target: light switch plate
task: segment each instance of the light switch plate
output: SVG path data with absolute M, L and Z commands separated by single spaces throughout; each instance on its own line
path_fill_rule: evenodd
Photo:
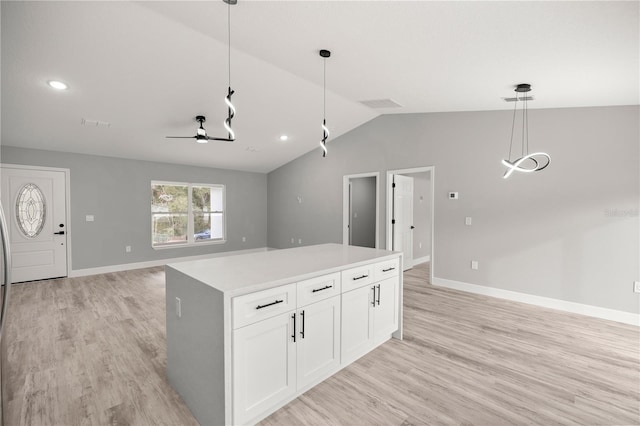
M 89 222 L 93 222 L 94 220 L 94 215 L 86 215 L 86 221 Z

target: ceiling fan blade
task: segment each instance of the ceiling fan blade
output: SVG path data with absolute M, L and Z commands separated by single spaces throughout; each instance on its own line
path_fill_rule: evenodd
M 196 138 L 196 136 L 192 136 L 188 137 L 184 136 L 185 137 L 175 136 L 167 136 L 164 138 Z
M 233 142 L 234 140 L 235 139 L 223 138 L 219 138 L 208 136 L 205 137 L 209 140 L 222 141 L 229 142 Z

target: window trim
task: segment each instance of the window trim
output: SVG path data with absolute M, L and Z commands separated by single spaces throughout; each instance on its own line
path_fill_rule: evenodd
M 156 180 L 151 180 L 150 188 L 153 192 L 153 186 L 161 185 L 182 186 L 187 186 L 187 199 L 188 211 L 186 212 L 187 218 L 187 242 L 166 243 L 154 245 L 153 240 L 153 212 L 151 212 L 150 221 L 150 229 L 151 233 L 150 238 L 152 250 L 161 250 L 188 247 L 196 247 L 223 244 L 227 243 L 227 221 L 226 184 L 199 183 L 191 182 L 180 182 Z M 223 207 L 222 214 L 222 219 L 223 239 L 215 239 L 196 242 L 193 237 L 194 233 L 194 212 L 192 204 L 192 187 L 201 187 L 222 188 L 222 203 Z M 179 214 L 186 214 L 182 213 L 175 212 Z

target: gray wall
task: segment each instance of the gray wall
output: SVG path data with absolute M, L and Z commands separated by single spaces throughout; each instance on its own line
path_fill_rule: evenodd
M 633 280 L 640 280 L 639 217 L 639 106 L 529 110 L 530 147 L 534 150 L 547 150 L 552 157 L 552 164 L 541 173 L 513 175 L 509 180 L 502 179 L 504 168 L 499 161 L 507 155 L 512 111 L 467 112 L 393 115 L 381 116 L 328 143 L 329 157 L 323 158 L 317 149 L 268 174 L 268 245 L 276 248 L 289 246 L 287 239 L 297 234 L 307 244 L 341 242 L 342 175 L 381 171 L 381 201 L 386 199 L 385 170 L 435 165 L 434 272 L 436 277 L 631 312 L 639 312 L 639 297 L 632 292 Z M 386 209 L 381 208 L 380 235 L 385 235 Z M 447 200 L 448 191 L 459 191 L 459 200 Z M 464 226 L 464 216 L 473 216 L 473 226 Z M 470 260 L 479 260 L 479 270 L 470 270 Z M 296 195 L 304 196 L 305 204 L 296 203 Z
M 66 168 L 70 169 L 72 270 L 213 253 L 262 247 L 266 246 L 266 174 L 196 167 L 96 156 L 26 149 L 2 146 L 2 162 L 8 164 L 14 164 Z M 223 244 L 153 250 L 151 246 L 150 184 L 151 180 L 221 184 L 226 185 L 226 204 L 227 242 Z M 87 213 L 95 216 L 95 222 L 85 222 Z M 125 245 L 132 245 L 132 252 L 125 253 Z M 244 235 L 246 242 L 241 242 Z
M 414 186 L 413 215 L 415 230 L 414 228 L 413 249 L 413 259 L 423 258 L 431 255 L 431 185 L 430 172 L 420 173 L 408 174 L 406 175 L 414 178 Z
M 364 177 L 360 178 L 351 178 L 351 245 L 375 248 L 376 212 L 376 177 Z

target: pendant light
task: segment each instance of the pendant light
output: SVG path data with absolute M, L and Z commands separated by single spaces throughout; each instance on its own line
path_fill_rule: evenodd
M 327 151 L 326 142 L 330 135 L 330 133 L 326 125 L 326 58 L 330 58 L 331 52 L 328 50 L 323 49 L 319 51 L 319 55 L 323 58 L 323 120 L 322 124 L 323 136 L 320 145 L 323 151 L 323 157 L 326 157 Z
M 236 110 L 231 100 L 232 95 L 235 93 L 231 86 L 231 32 L 230 15 L 231 5 L 237 4 L 237 0 L 222 0 L 228 4 L 228 91 L 224 101 L 228 108 L 228 116 L 223 123 L 224 127 L 228 133 L 228 141 L 235 141 L 235 134 L 231 126 L 232 119 L 234 118 Z
M 516 94 L 514 108 L 511 133 L 509 153 L 508 158 L 502 160 L 502 164 L 508 168 L 502 177 L 506 179 L 515 171 L 529 173 L 540 171 L 546 168 L 550 163 L 550 158 L 549 154 L 542 152 L 529 153 L 528 122 L 528 109 L 527 102 L 533 98 L 525 95 L 520 98 L 521 93 L 525 94 L 531 91 L 531 84 L 518 84 L 515 89 Z M 521 98 L 524 104 L 522 110 L 522 131 L 521 150 L 520 157 L 517 157 L 512 160 L 513 137 L 514 133 L 517 109 L 517 103 Z

